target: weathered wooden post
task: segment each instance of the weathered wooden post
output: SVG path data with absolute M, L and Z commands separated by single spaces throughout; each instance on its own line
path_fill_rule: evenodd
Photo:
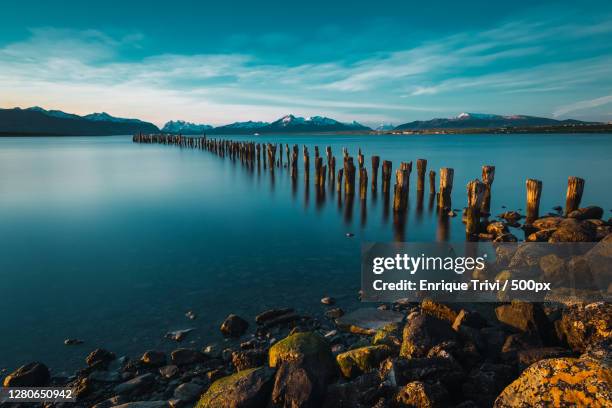
M 438 196 L 438 207 L 443 209 L 446 208 L 451 208 L 451 196 L 453 184 L 454 169 L 450 168 L 440 168 L 440 184 Z
M 526 194 L 527 200 L 526 207 L 527 209 L 526 224 L 532 224 L 539 216 L 539 209 L 542 187 L 542 183 L 540 180 L 532 179 L 528 179 L 526 182 Z
M 345 195 L 354 195 L 355 191 L 355 167 L 353 163 L 353 157 L 348 157 L 346 161 L 344 170 L 345 186 Z
M 425 187 L 425 176 L 427 165 L 427 160 L 425 159 L 418 159 L 416 163 L 417 169 L 417 191 L 424 191 Z
M 361 201 L 366 200 L 367 196 L 368 180 L 367 169 L 362 167 L 360 170 L 360 197 Z
M 303 148 L 303 152 L 304 170 L 304 176 L 307 183 L 309 179 L 309 156 L 308 149 L 304 144 Z
M 335 175 L 336 161 L 335 156 L 332 156 L 330 161 L 329 168 L 329 180 L 332 185 L 332 190 L 333 188 L 333 183 Z
M 316 156 L 315 159 L 315 183 L 318 187 L 319 182 L 321 169 L 323 165 L 323 161 L 321 157 Z
M 471 237 L 478 234 L 480 226 L 480 213 L 486 187 L 481 181 L 476 179 L 471 181 L 467 184 L 467 190 L 468 202 L 465 219 L 466 225 L 466 236 Z
M 343 173 L 343 168 L 340 168 L 337 173 L 336 188 L 339 196 L 339 198 L 342 191 Z
M 584 188 L 585 180 L 578 177 L 570 176 L 568 179 L 568 184 L 566 196 L 566 203 L 565 214 L 566 216 L 571 212 L 579 208 Z
M 436 173 L 435 171 L 431 170 L 429 173 L 430 194 L 431 196 L 435 195 L 436 191 L 435 183 Z
M 393 207 L 394 211 L 405 211 L 407 204 L 408 190 L 409 176 L 409 172 L 404 166 L 396 171 L 396 183 L 394 187 L 394 198 Z
M 362 169 L 363 167 L 364 161 L 364 157 L 362 153 L 361 148 L 359 148 L 358 151 L 358 161 L 359 169 Z
M 382 192 L 385 193 L 389 193 L 390 189 L 390 183 L 392 168 L 392 162 L 387 160 L 384 160 L 382 166 Z
M 485 185 L 485 191 L 483 200 L 483 204 L 481 209 L 483 213 L 488 214 L 490 213 L 491 191 L 492 185 L 494 180 L 495 170 L 495 166 L 488 165 L 484 165 L 482 168 L 482 181 Z
M 329 178 L 331 181 L 332 176 L 334 173 L 334 171 L 332 169 L 331 160 L 332 162 L 332 151 L 331 146 L 327 146 L 326 149 L 327 166 L 329 173 Z
M 376 193 L 377 189 L 378 169 L 379 169 L 380 161 L 380 157 L 376 155 L 371 157 L 372 169 L 372 176 L 371 187 L 373 192 Z

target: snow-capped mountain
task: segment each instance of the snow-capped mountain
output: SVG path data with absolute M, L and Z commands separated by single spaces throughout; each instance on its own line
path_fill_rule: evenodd
M 348 123 L 343 123 L 331 118 L 320 116 L 314 116 L 307 118 L 299 117 L 289 114 L 273 122 L 264 129 L 267 131 L 281 131 L 290 129 L 296 131 L 337 131 L 360 130 L 370 130 L 370 129 L 356 122 Z
M 99 113 L 94 113 L 83 116 L 83 118 L 92 121 L 96 121 L 119 122 L 129 122 L 133 123 L 142 122 L 141 120 L 137 119 L 121 118 L 112 116 L 105 112 Z
M 389 123 L 382 123 L 374 129 L 377 131 L 385 131 L 392 130 L 396 127 L 393 124 Z
M 585 122 L 570 119 L 561 121 L 548 118 L 520 115 L 513 115 L 505 116 L 492 114 L 474 113 L 466 113 L 464 112 L 452 118 L 439 118 L 423 121 L 414 121 L 397 126 L 395 130 L 418 130 L 441 129 L 467 129 L 513 127 L 536 126 L 549 126 L 569 124 L 584 124 Z
M 210 125 L 201 124 L 197 124 L 181 120 L 167 122 L 161 130 L 165 133 L 182 134 L 188 135 L 191 134 L 202 134 L 214 127 Z

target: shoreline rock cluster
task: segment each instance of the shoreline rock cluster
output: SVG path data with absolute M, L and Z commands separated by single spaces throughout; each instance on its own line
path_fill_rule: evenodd
M 96 349 L 86 357 L 86 366 L 70 378 L 54 378 L 43 363 L 32 362 L 4 377 L 3 386 L 69 386 L 77 396 L 77 403 L 48 403 L 47 407 L 141 408 L 180 407 L 214 408 L 221 407 L 430 407 L 609 406 L 612 402 L 612 304 L 605 302 L 569 305 L 520 302 L 472 305 L 446 304 L 426 299 L 419 303 L 400 301 L 375 308 L 359 309 L 335 318 L 318 319 L 300 315 L 290 308 L 269 310 L 259 313 L 254 323 L 230 314 L 220 327 L 223 334 L 235 340 L 232 346 L 206 345 L 202 349 L 178 348 L 170 353 L 148 349 L 138 360 L 120 357 L 105 349 Z M 327 297 L 323 307 L 330 311 L 338 307 Z

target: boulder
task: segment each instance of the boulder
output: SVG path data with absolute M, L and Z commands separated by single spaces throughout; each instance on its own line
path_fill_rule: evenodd
M 320 376 L 316 368 L 306 364 L 294 361 L 290 361 L 281 363 L 276 373 L 271 400 L 273 405 L 278 407 L 313 408 L 320 407 L 325 399 L 326 392 L 328 384 L 325 380 L 324 376 Z
M 604 212 L 603 208 L 596 206 L 587 206 L 589 207 L 580 208 L 571 212 L 567 216 L 568 218 L 572 218 L 580 220 L 595 219 L 601 219 Z
M 377 330 L 372 340 L 372 345 L 387 345 L 394 348 L 398 348 L 398 350 L 401 345 L 402 339 L 402 328 L 400 323 L 390 323 L 381 328 L 382 329 Z
M 542 271 L 545 282 L 552 282 L 556 285 L 566 282 L 568 277 L 567 274 L 567 269 L 565 260 L 556 254 L 549 254 L 540 258 L 539 263 L 540 270 Z
M 610 385 L 612 377 L 612 371 L 608 368 L 595 361 L 587 359 L 562 358 L 540 360 L 528 368 L 513 382 L 504 389 L 495 401 L 494 406 L 499 408 L 512 407 L 545 406 L 561 406 L 604 407 L 609 406 L 612 399 L 612 389 Z
M 232 353 L 232 363 L 237 371 L 258 367 L 264 365 L 266 362 L 266 354 L 265 350 L 259 349 L 250 349 L 252 350 L 241 351 L 237 351 Z
M 115 354 L 104 349 L 99 348 L 89 353 L 85 360 L 87 365 L 90 367 L 97 366 L 107 366 L 111 361 L 115 359 Z
M 512 303 L 499 306 L 495 310 L 497 318 L 500 322 L 519 331 L 527 334 L 536 336 L 545 343 L 553 341 L 553 325 L 548 319 L 541 305 L 536 303 L 532 303 L 519 301 L 512 301 Z
M 273 368 L 278 366 L 284 362 L 293 362 L 304 363 L 317 369 L 321 375 L 327 378 L 334 378 L 337 372 L 337 365 L 328 343 L 321 335 L 310 332 L 302 332 L 293 334 L 281 340 L 273 345 L 269 351 L 269 366 Z
M 521 219 L 523 216 L 519 213 L 515 211 L 507 211 L 497 216 L 512 223 L 514 223 Z
M 572 351 L 570 350 L 559 347 L 542 347 L 538 348 L 535 348 L 517 351 L 518 366 L 519 372 L 521 372 L 531 365 L 541 360 L 553 358 L 568 357 L 572 357 L 573 355 Z
M 452 323 L 452 329 L 458 332 L 460 328 L 465 326 L 477 329 L 480 329 L 487 326 L 487 322 L 478 312 L 474 311 L 470 311 L 463 309 L 461 309 Z
M 172 363 L 179 366 L 184 365 L 193 364 L 205 361 L 205 355 L 198 351 L 191 349 L 181 348 L 175 350 L 171 352 L 171 357 Z
M 432 299 L 424 299 L 421 304 L 421 309 L 423 313 L 430 315 L 439 319 L 447 321 L 451 324 L 453 324 L 458 315 L 458 311 L 445 304 L 433 301 Z
M 265 324 L 266 322 L 276 318 L 280 316 L 293 313 L 295 309 L 289 308 L 285 308 L 281 309 L 270 309 L 263 312 L 259 314 L 255 317 L 256 324 Z
M 453 330 L 450 324 L 447 322 L 425 314 L 421 314 L 414 317 L 407 322 L 404 328 L 400 356 L 408 358 L 421 357 L 426 356 L 429 350 L 434 346 L 445 341 L 453 341 L 457 339 L 457 335 Z
M 152 387 L 155 381 L 154 375 L 150 373 L 146 373 L 118 385 L 114 389 L 114 394 L 138 394 L 143 392 L 147 390 Z
M 493 240 L 493 242 L 498 243 L 511 243 L 518 242 L 518 239 L 514 234 L 510 233 L 506 233 L 498 236 Z
M 238 316 L 233 314 L 229 314 L 222 324 L 220 328 L 221 332 L 226 336 L 231 337 L 239 337 L 243 335 L 249 327 L 249 323 L 245 320 Z
M 3 381 L 3 387 L 38 387 L 47 385 L 50 380 L 50 373 L 48 368 L 44 364 L 37 362 L 33 362 L 20 367 L 6 376 Z
M 202 386 L 196 383 L 192 382 L 188 382 L 180 385 L 174 390 L 173 397 L 183 402 L 191 402 L 196 400 L 199 398 L 203 388 Z
M 515 377 L 515 372 L 511 366 L 503 364 L 484 363 L 470 372 L 462 387 L 463 395 L 467 398 L 474 401 L 478 405 L 482 407 L 490 407 L 497 396 Z
M 433 357 L 428 358 L 394 359 L 388 359 L 381 363 L 379 375 L 382 381 L 389 386 L 393 387 L 402 386 L 412 381 L 435 382 L 441 382 L 448 390 L 458 386 L 464 380 L 465 374 L 461 366 L 453 358 Z
M 540 230 L 554 229 L 558 228 L 558 227 L 564 219 L 565 218 L 559 217 L 545 217 L 535 220 L 532 224 L 532 226 Z
M 373 308 L 360 308 L 337 319 L 336 318 L 336 323 L 339 328 L 349 332 L 359 334 L 374 335 L 378 329 L 379 329 L 390 323 L 398 323 L 404 320 L 404 314 L 399 312 L 388 310 L 381 310 Z
M 178 366 L 174 365 L 168 365 L 159 368 L 159 372 L 161 376 L 167 379 L 173 378 L 174 377 L 179 373 L 179 369 Z
M 164 352 L 154 350 L 150 350 L 145 352 L 141 358 L 142 363 L 149 366 L 158 367 L 162 366 L 166 364 L 166 356 Z
M 596 235 L 596 229 L 593 224 L 585 221 L 581 221 L 573 218 L 569 218 L 563 220 L 559 225 L 556 231 L 550 236 L 549 242 L 594 242 Z
M 438 383 L 426 383 L 419 381 L 415 381 L 410 383 L 409 383 L 399 390 L 396 397 L 396 402 L 399 407 L 439 408 L 443 408 L 449 406 L 449 398 L 447 390 L 443 386 Z
M 547 229 L 539 230 L 528 235 L 526 239 L 527 242 L 547 242 L 556 230 L 556 228 L 552 229 Z
M 578 305 L 568 308 L 563 311 L 561 319 L 556 323 L 557 332 L 561 339 L 566 342 L 574 351 L 584 352 L 589 347 L 612 337 L 612 304 L 605 302 L 599 302 L 584 306 Z
M 270 396 L 274 371 L 264 367 L 242 370 L 235 374 L 216 380 L 201 397 L 195 408 L 258 408 L 266 406 Z
M 498 236 L 509 232 L 506 224 L 502 222 L 496 221 L 497 222 L 492 222 L 487 225 L 486 229 L 487 233 L 492 234 L 495 236 Z
M 337 355 L 336 359 L 342 373 L 347 378 L 353 378 L 361 374 L 377 369 L 383 360 L 392 355 L 393 349 L 386 345 L 376 345 L 357 348 Z

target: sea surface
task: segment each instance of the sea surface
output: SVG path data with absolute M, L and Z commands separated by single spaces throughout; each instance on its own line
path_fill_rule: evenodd
M 340 200 L 333 187 L 322 195 L 315 192 L 313 168 L 308 187 L 304 183 L 301 157 L 297 184 L 293 187 L 287 169 L 247 169 L 240 164 L 205 151 L 161 145 L 133 144 L 130 136 L 110 137 L 0 137 L 0 368 L 13 369 L 32 360 L 44 362 L 57 374 L 71 373 L 84 365 L 84 357 L 97 346 L 136 358 L 146 349 L 172 350 L 177 344 L 163 338 L 168 330 L 196 328 L 181 345 L 198 348 L 212 342 L 223 342 L 218 327 L 228 312 L 250 318 L 267 308 L 292 306 L 299 312 L 319 315 L 325 310 L 318 300 L 326 294 L 337 298 L 340 306 L 349 310 L 359 306 L 357 299 L 360 281 L 360 247 L 362 242 L 465 240 L 464 229 L 459 215 L 444 225 L 429 204 L 428 187 L 420 205 L 416 192 L 416 165 L 412 173 L 408 213 L 400 223 L 385 208 L 384 196 L 369 194 L 364 206 L 357 195 L 351 206 Z M 612 161 L 612 135 L 535 135 L 445 135 L 389 136 L 358 135 L 226 137 L 309 146 L 313 166 L 315 144 L 324 157 L 326 146 L 331 146 L 340 168 L 342 147 L 347 147 L 356 160 L 357 148 L 361 147 L 369 170 L 371 154 L 393 162 L 394 172 L 401 161 L 428 160 L 428 169 L 455 168 L 453 206 L 460 210 L 466 203 L 465 184 L 481 175 L 481 165 L 496 165 L 492 197 L 492 214 L 525 207 L 525 179 L 535 178 L 543 181 L 541 214 L 563 204 L 568 175 L 586 178 L 583 204 L 604 206 L 606 219 L 611 216 L 612 196 L 610 169 Z M 64 346 L 64 338 L 82 338 L 84 345 Z M 192 309 L 199 318 L 190 322 L 183 315 Z

